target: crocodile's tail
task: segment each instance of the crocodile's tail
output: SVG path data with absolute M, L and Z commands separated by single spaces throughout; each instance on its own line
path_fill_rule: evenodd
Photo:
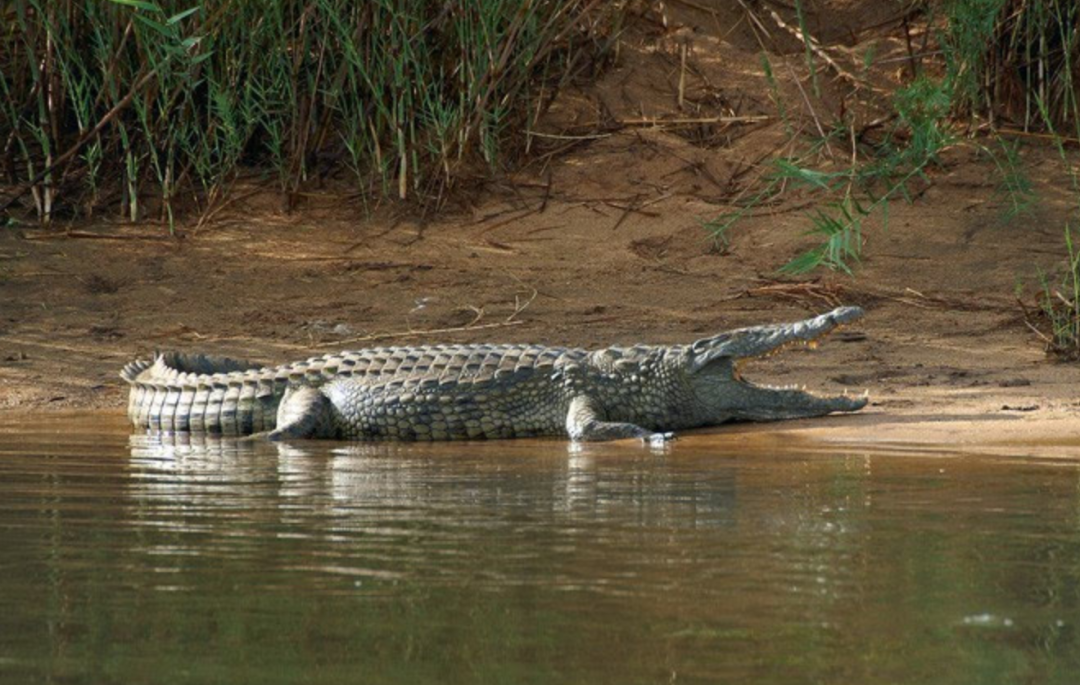
M 277 407 L 288 380 L 275 373 L 277 369 L 254 363 L 213 356 L 169 352 L 157 354 L 152 361 L 136 360 L 126 365 L 119 375 L 131 385 L 128 410 L 129 417 L 136 427 L 167 431 L 202 431 L 232 435 L 243 435 L 274 429 Z
M 136 360 L 129 363 L 121 370 L 120 374 L 121 378 L 130 384 L 137 383 L 137 377 L 144 371 L 153 365 L 153 361 L 141 360 Z

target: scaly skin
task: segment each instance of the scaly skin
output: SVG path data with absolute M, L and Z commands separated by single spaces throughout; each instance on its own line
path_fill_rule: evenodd
M 732 330 L 688 345 L 616 347 L 595 351 L 535 345 L 449 345 L 378 348 L 332 354 L 274 368 L 200 355 L 163 354 L 152 362 L 138 361 L 128 364 L 120 375 L 132 385 L 128 413 L 135 427 L 163 431 L 202 431 L 232 435 L 266 434 L 269 438 L 317 438 L 431 440 L 501 438 L 558 435 L 581 441 L 639 438 L 664 440 L 674 431 L 740 420 L 763 421 L 818 416 L 863 408 L 867 398 L 819 397 L 805 391 L 758 386 L 741 379 L 736 368 L 740 360 L 770 354 L 790 344 L 806 344 L 863 315 L 860 308 L 846 307 L 801 322 Z

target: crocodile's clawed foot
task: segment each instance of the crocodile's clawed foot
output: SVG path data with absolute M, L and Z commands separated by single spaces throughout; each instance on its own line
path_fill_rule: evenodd
M 674 432 L 664 432 L 660 433 L 654 433 L 641 437 L 642 443 L 650 446 L 651 447 L 662 447 L 675 441 L 676 437 Z

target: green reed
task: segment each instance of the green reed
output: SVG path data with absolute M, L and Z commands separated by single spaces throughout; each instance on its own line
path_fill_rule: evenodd
M 48 0 L 0 0 L 0 134 L 0 178 L 10 189 L 7 211 L 47 220 L 57 215 L 85 217 L 110 207 L 132 220 L 155 216 L 170 221 L 178 204 L 204 213 L 226 196 L 243 169 L 272 176 L 290 204 L 303 187 L 345 172 L 364 201 L 389 197 L 438 205 L 461 180 L 510 164 L 542 94 L 546 99 L 585 61 L 605 49 L 616 4 L 592 0 L 481 0 L 453 4 L 438 0 Z

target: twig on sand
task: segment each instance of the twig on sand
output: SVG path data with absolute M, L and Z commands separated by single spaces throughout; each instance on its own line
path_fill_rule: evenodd
M 102 234 L 84 231 L 68 231 L 61 233 L 50 233 L 38 235 L 28 234 L 23 234 L 22 239 L 29 241 L 46 241 L 70 239 L 116 240 L 167 241 L 175 240 L 175 238 L 165 235 L 136 235 L 114 234 Z
M 432 335 L 504 328 L 521 325 L 526 323 L 516 318 L 531 305 L 538 295 L 538 291 L 534 288 L 530 296 L 522 301 L 521 296 L 515 296 L 515 306 L 513 311 L 502 321 L 484 324 L 477 323 L 483 318 L 484 313 L 482 308 L 470 307 L 477 314 L 471 323 L 461 326 L 384 333 L 378 333 L 347 339 L 313 344 L 315 348 L 338 347 L 350 344 L 364 342 L 371 342 L 390 339 Z
M 685 118 L 670 118 L 642 117 L 634 119 L 620 119 L 615 122 L 618 127 L 652 126 L 675 126 L 709 124 L 757 123 L 771 120 L 775 118 L 770 115 L 741 115 L 739 116 L 720 116 Z
M 524 321 L 516 320 L 508 320 L 500 322 L 485 324 L 472 324 L 464 326 L 383 333 L 379 333 L 342 340 L 313 344 L 317 348 L 336 347 L 361 342 L 370 342 L 389 339 L 413 337 L 434 334 L 441 334 L 510 327 L 524 324 Z
M 1080 144 L 1080 139 L 1072 137 L 1061 136 L 1057 134 L 1042 133 L 1026 131 L 1005 127 L 992 127 L 988 126 L 984 128 L 994 134 L 1001 134 L 1019 137 L 1026 137 L 1046 140 L 1059 141 L 1071 145 L 1076 145 Z M 980 127 L 981 132 L 984 127 Z
M 1041 331 L 1025 317 L 1024 321 L 1025 325 L 1041 339 L 1051 350 L 1055 344 L 1051 338 Z
M 651 215 L 656 216 L 658 215 L 643 211 L 645 207 L 662 201 L 671 197 L 673 193 L 669 192 L 645 202 L 639 202 L 637 195 L 627 206 L 616 205 L 610 202 L 604 202 L 604 204 L 623 210 L 620 217 L 612 228 L 613 231 L 618 229 L 632 212 L 635 212 L 647 216 Z
M 775 282 L 749 289 L 744 294 L 751 297 L 762 296 L 775 296 L 802 302 L 817 300 L 821 301 L 831 307 L 840 307 L 848 291 L 843 285 L 823 284 L 816 281 L 795 283 Z
M 577 135 L 559 134 L 545 133 L 534 131 L 527 131 L 528 136 L 559 140 L 576 140 L 574 141 L 600 139 L 610 137 L 614 133 L 600 133 L 585 135 Z

